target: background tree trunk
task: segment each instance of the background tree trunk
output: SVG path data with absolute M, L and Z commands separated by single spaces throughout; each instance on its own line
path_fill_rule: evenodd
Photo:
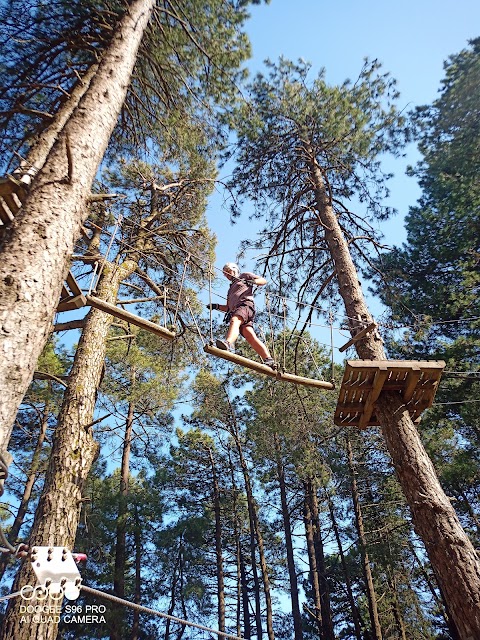
M 44 411 L 36 444 L 23 493 L 14 521 L 9 532 L 8 539 L 12 545 L 16 544 L 18 535 L 23 524 L 37 476 L 40 456 L 44 442 L 48 425 L 48 404 Z M 0 558 L 0 581 L 1 581 L 9 563 L 10 556 L 6 554 L 2 554 Z
M 220 503 L 220 493 L 217 470 L 211 449 L 208 450 L 212 473 L 212 499 L 214 508 L 215 520 L 215 547 L 217 574 L 217 590 L 218 612 L 218 627 L 219 631 L 225 631 L 225 596 L 224 573 L 223 563 L 222 540 L 221 508 Z
M 345 585 L 347 592 L 348 601 L 350 606 L 352 619 L 354 626 L 356 640 L 362 640 L 361 626 L 358 613 L 358 609 L 353 595 L 350 576 L 343 549 L 343 547 L 338 526 L 336 519 L 332 500 L 327 493 L 327 498 L 330 516 L 338 548 L 345 581 Z
M 325 640 L 334 640 L 334 632 L 330 598 L 330 592 L 328 582 L 326 578 L 325 556 L 321 534 L 317 493 L 316 482 L 312 479 L 309 483 L 308 489 L 313 531 L 313 538 L 320 593 L 320 599 L 322 615 L 322 637 Z
M 130 401 L 126 422 L 122 453 L 122 458 L 120 474 L 120 484 L 116 533 L 116 538 L 114 572 L 114 594 L 120 598 L 125 598 L 125 578 L 126 552 L 126 541 L 127 523 L 129 514 L 128 509 L 128 504 L 130 461 L 130 456 L 133 426 L 134 408 L 134 404 Z M 114 605 L 113 609 L 115 613 L 112 617 L 112 626 L 110 634 L 110 640 L 121 640 L 123 634 L 125 611 L 123 607 Z M 132 370 L 132 385 L 134 384 L 135 372 Z
M 288 505 L 285 481 L 285 472 L 281 456 L 280 444 L 277 434 L 274 434 L 274 441 L 275 445 L 277 474 L 280 489 L 282 513 L 284 528 L 286 552 L 287 556 L 287 564 L 290 586 L 290 595 L 292 606 L 292 612 L 294 628 L 294 636 L 295 640 L 302 640 L 303 635 L 302 628 L 302 621 L 298 593 L 298 583 L 294 557 L 290 514 Z
M 368 605 L 373 635 L 375 640 L 382 640 L 382 632 L 378 614 L 377 601 L 369 558 L 367 550 L 367 545 L 363 523 L 363 519 L 356 479 L 352 448 L 348 435 L 346 439 L 347 448 L 348 464 L 350 472 L 351 480 L 352 499 L 354 507 L 355 519 L 359 542 L 362 560 L 362 567 L 366 586 Z
M 308 481 L 304 481 L 304 508 L 303 512 L 305 531 L 307 546 L 307 553 L 309 564 L 311 583 L 313 594 L 313 598 L 315 609 L 315 624 L 317 625 L 319 638 L 322 638 L 323 627 L 322 622 L 322 612 L 319 581 L 315 549 L 311 508 L 309 497 L 308 485 Z

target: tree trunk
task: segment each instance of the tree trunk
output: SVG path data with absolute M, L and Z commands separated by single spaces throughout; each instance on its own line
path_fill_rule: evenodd
M 52 148 L 66 124 L 72 116 L 80 101 L 88 89 L 92 80 L 98 69 L 99 64 L 92 64 L 82 78 L 78 80 L 69 97 L 62 105 L 56 114 L 53 122 L 41 134 L 35 142 L 29 152 L 27 157 L 13 173 L 15 177 L 28 186 L 37 173 L 44 165 Z
M 13 523 L 8 535 L 8 539 L 12 545 L 15 545 L 27 511 L 32 492 L 37 476 L 40 455 L 42 450 L 48 425 L 48 418 L 49 414 L 47 405 L 44 410 L 37 440 L 26 482 L 21 500 Z M 9 563 L 10 556 L 6 554 L 2 554 L 0 558 L 0 581 L 1 581 Z
M 315 613 L 314 620 L 317 626 L 319 638 L 323 638 L 322 613 L 319 580 L 315 550 L 313 526 L 311 508 L 309 497 L 308 485 L 308 481 L 304 481 L 304 507 L 303 512 L 305 531 L 307 546 L 307 553 L 309 564 L 311 584 L 313 592 L 313 597 L 315 609 Z
M 80 339 L 55 433 L 43 491 L 36 512 L 30 539 L 30 546 L 62 546 L 72 550 L 79 519 L 83 487 L 91 467 L 98 453 L 98 445 L 94 440 L 91 425 L 93 418 L 98 387 L 102 376 L 106 351 L 107 335 L 114 317 L 92 308 L 87 317 L 85 328 Z M 19 598 L 10 601 L 2 627 L 0 640 L 55 640 L 57 633 L 57 625 L 52 623 L 21 624 L 20 603 Z M 105 265 L 99 289 L 99 297 L 110 302 L 115 301 L 119 285 L 136 263 L 125 262 L 122 266 Z M 15 577 L 14 590 L 19 590 L 23 585 L 36 583 L 29 563 L 25 563 Z
M 452 640 L 460 640 L 455 624 L 448 610 L 448 607 L 440 591 L 440 597 L 437 593 L 438 585 L 433 582 L 417 553 L 412 542 L 409 541 L 409 548 L 415 560 L 429 590 L 437 606 L 441 612 L 450 634 Z
M 392 608 L 395 621 L 397 636 L 400 640 L 408 640 L 406 633 L 405 623 L 403 617 L 400 606 L 398 598 L 397 587 L 395 577 L 388 568 L 387 571 L 387 580 L 391 597 L 393 598 Z
M 142 536 L 141 525 L 138 513 L 138 508 L 135 504 L 135 528 L 134 532 L 135 554 L 135 584 L 134 603 L 140 605 L 141 601 L 141 574 L 142 552 L 143 552 L 142 545 Z M 131 640 L 139 640 L 140 626 L 140 614 L 138 610 L 133 610 L 133 618 L 131 636 Z
M 252 538 L 256 539 L 262 576 L 263 588 L 265 597 L 267 630 L 267 635 L 270 640 L 274 640 L 272 604 L 270 590 L 270 583 L 265 555 L 263 540 L 260 528 L 256 505 L 253 495 L 251 482 L 246 461 L 244 457 L 240 441 L 237 436 L 235 439 L 237 446 L 241 466 L 244 478 L 247 497 L 247 501 L 251 530 Z M 257 638 L 260 640 L 261 634 L 261 623 L 260 612 L 257 605 Z M 255 549 L 253 544 L 252 555 L 252 562 L 255 566 Z
M 400 395 L 392 393 L 381 393 L 376 405 L 376 413 L 401 486 L 410 508 L 415 530 L 424 543 L 431 563 L 458 629 L 461 640 L 472 640 L 480 637 L 480 561 L 471 542 L 463 529 L 453 508 L 443 490 L 430 460 Z M 320 168 L 311 148 L 307 145 L 305 149 L 315 196 L 317 212 L 334 263 L 340 291 L 351 326 L 352 337 L 365 324 L 359 325 L 358 320 L 368 324 L 373 320 L 366 305 L 353 261 L 344 235 L 341 229 L 331 203 Z M 381 339 L 375 330 L 354 344 L 358 354 L 362 359 L 381 360 L 386 358 Z
M 19 214 L 4 234 L 1 247 L 2 257 L 0 264 L 0 394 L 2 401 L 0 408 L 0 451 L 7 449 L 16 412 L 33 376 L 36 363 L 47 339 L 72 251 L 82 223 L 88 214 L 87 201 L 96 172 L 123 104 L 140 43 L 154 4 L 154 0 L 134 0 L 120 23 L 109 47 L 105 52 L 96 74 L 77 108 L 63 129 L 48 158 L 33 183 L 26 201 Z
M 361 626 L 357 608 L 353 594 L 349 572 L 344 553 L 338 526 L 336 519 L 332 501 L 330 495 L 325 491 L 328 503 L 330 516 L 340 557 L 347 593 L 348 601 L 350 606 L 355 632 L 356 640 L 362 640 Z
M 298 583 L 293 550 L 293 546 L 291 524 L 287 498 L 285 479 L 285 471 L 281 456 L 280 444 L 277 434 L 274 434 L 274 438 L 276 457 L 277 476 L 279 482 L 284 530 L 287 559 L 287 564 L 290 586 L 290 594 L 294 627 L 294 636 L 295 640 L 302 640 L 303 635 L 302 628 L 302 619 L 300 610 L 298 588 Z
M 320 526 L 318 502 L 316 484 L 312 481 L 309 482 L 309 498 L 311 511 L 313 530 L 313 537 L 320 592 L 320 597 L 322 616 L 322 631 L 324 640 L 334 640 L 335 636 L 334 632 L 330 598 L 330 594 L 328 582 L 326 578 L 326 573 L 325 558 Z
M 363 571 L 366 587 L 369 612 L 374 640 L 382 640 L 382 632 L 378 616 L 377 601 L 367 548 L 367 545 L 363 523 L 363 517 L 360 503 L 352 450 L 350 440 L 347 434 L 346 441 L 347 447 L 348 465 L 350 470 L 352 499 L 354 508 L 356 526 L 360 545 Z
M 129 467 L 133 425 L 134 415 L 134 404 L 130 402 L 128 408 L 123 446 L 120 479 L 118 510 L 116 533 L 116 538 L 114 572 L 114 595 L 120 598 L 125 598 L 125 577 L 126 555 L 126 536 L 128 516 L 128 507 L 129 479 L 130 467 Z M 125 610 L 123 606 L 113 606 L 112 627 L 110 633 L 110 640 L 121 640 L 123 633 Z M 133 370 L 132 375 L 132 384 L 134 383 L 135 373 Z
M 216 556 L 217 578 L 218 625 L 219 631 L 225 631 L 225 598 L 224 575 L 223 563 L 222 542 L 222 529 L 221 518 L 220 495 L 219 485 L 215 462 L 210 448 L 208 449 L 212 473 L 212 496 L 215 518 L 215 546 Z
M 235 472 L 231 457 L 231 452 L 229 447 L 228 452 L 229 467 L 231 479 L 233 504 L 233 522 L 236 545 L 237 575 L 237 636 L 250 640 L 251 636 L 250 614 L 249 601 L 249 594 L 245 563 L 245 559 L 243 553 L 240 533 L 241 525 L 238 518 L 237 500 L 238 492 L 235 479 Z M 243 611 L 243 635 L 242 637 L 241 626 L 240 619 Z

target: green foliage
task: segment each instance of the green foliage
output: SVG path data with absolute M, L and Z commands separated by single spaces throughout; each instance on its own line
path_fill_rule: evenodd
M 114 1 L 82 0 L 48 3 L 35 0 L 9 0 L 2 5 L 0 16 L 0 47 L 1 53 L 0 74 L 0 138 L 1 142 L 0 163 L 3 175 L 6 166 L 15 151 L 25 154 L 37 135 L 48 125 L 74 86 L 92 63 L 96 62 L 109 42 L 115 26 L 125 11 L 125 3 Z
M 231 122 L 239 134 L 235 154 L 236 164 L 230 184 L 240 195 L 231 212 L 235 216 L 239 215 L 242 204 L 246 198 L 254 203 L 257 217 L 264 217 L 265 224 L 257 244 L 269 248 L 268 265 L 277 267 L 279 274 L 288 273 L 288 291 L 298 282 L 304 282 L 299 292 L 316 296 L 328 289 L 332 265 L 317 211 L 319 206 L 312 179 L 313 169 L 320 171 L 326 190 L 327 203 L 337 213 L 355 259 L 369 261 L 367 249 L 369 242 L 378 240 L 370 223 L 373 218 L 385 219 L 393 212 L 383 204 L 389 175 L 382 170 L 381 159 L 386 153 L 399 154 L 408 134 L 405 120 L 395 106 L 398 96 L 394 80 L 381 72 L 378 61 L 366 61 L 355 83 L 347 80 L 340 86 L 327 85 L 324 69 L 311 81 L 308 76 L 310 66 L 302 62 L 294 63 L 282 58 L 278 63 L 268 62 L 269 75 L 257 75 L 250 87 L 251 100 L 232 113 Z
M 157 2 L 149 27 L 141 45 L 125 105 L 110 145 L 111 158 L 117 156 L 120 150 L 131 155 L 156 155 L 171 147 L 180 148 L 187 143 L 192 144 L 191 136 L 185 134 L 185 123 L 195 121 L 195 127 L 209 133 L 196 142 L 213 153 L 212 142 L 219 132 L 216 120 L 217 109 L 235 100 L 238 93 L 237 83 L 246 73 L 240 68 L 250 52 L 248 39 L 243 30 L 249 2 L 214 0 L 180 0 L 173 2 Z M 2 53 L 0 64 L 0 126 L 2 145 L 0 165 L 6 167 L 15 150 L 26 155 L 36 136 L 48 126 L 78 80 L 92 64 L 100 60 L 127 6 L 123 3 L 90 1 L 49 3 L 12 0 L 2 8 L 0 34 Z

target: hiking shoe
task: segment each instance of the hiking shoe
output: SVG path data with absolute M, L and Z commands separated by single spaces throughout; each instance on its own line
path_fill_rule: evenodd
M 231 346 L 229 342 L 225 340 L 218 339 L 217 338 L 216 343 L 217 348 L 222 349 L 220 350 L 225 350 L 231 353 L 235 353 L 235 349 Z
M 274 359 L 270 357 L 271 358 L 266 358 L 262 363 L 274 369 L 277 367 L 276 363 Z

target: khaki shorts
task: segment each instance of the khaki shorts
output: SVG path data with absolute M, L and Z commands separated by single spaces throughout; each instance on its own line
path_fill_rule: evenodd
M 240 305 L 232 312 L 232 316 L 237 316 L 242 320 L 240 328 L 240 332 L 243 337 L 243 327 L 253 327 L 253 323 L 255 315 L 255 309 L 248 305 Z

